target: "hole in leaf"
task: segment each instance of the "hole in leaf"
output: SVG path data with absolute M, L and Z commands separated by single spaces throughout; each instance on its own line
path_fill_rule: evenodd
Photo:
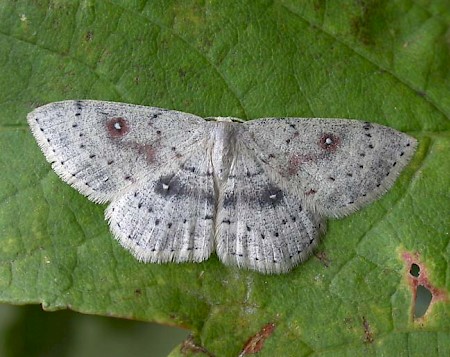
M 417 264 L 413 263 L 412 265 L 411 263 L 410 274 L 415 277 L 419 277 L 420 273 L 420 268 Z
M 418 285 L 417 287 L 416 300 L 414 308 L 414 317 L 417 318 L 424 316 L 431 302 L 432 298 L 432 294 L 429 289 L 428 289 L 422 285 Z

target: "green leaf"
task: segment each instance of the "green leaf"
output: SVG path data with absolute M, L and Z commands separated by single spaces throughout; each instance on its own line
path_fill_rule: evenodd
M 235 356 L 260 350 L 260 356 L 287 355 L 426 355 L 450 356 L 449 260 L 450 110 L 449 6 L 447 0 L 278 1 L 67 1 L 28 1 L 0 2 L 0 161 L 0 301 L 14 304 L 41 303 L 48 311 L 69 308 L 83 313 L 114 316 L 181 326 L 191 330 L 194 337 L 175 350 L 172 355 L 200 355 Z M 357 118 L 387 125 L 415 136 L 420 143 L 417 153 L 392 190 L 380 200 L 345 219 L 329 222 L 327 233 L 314 256 L 287 275 L 267 276 L 223 266 L 215 256 L 202 264 L 140 264 L 114 241 L 103 218 L 104 207 L 90 202 L 60 180 L 43 157 L 26 124 L 26 114 L 39 105 L 54 101 L 77 98 L 111 100 L 176 109 L 204 116 L 234 116 L 246 119 L 274 116 L 330 117 Z M 416 285 L 423 285 L 433 296 L 424 317 L 414 316 Z M 413 263 L 420 271 L 417 277 L 409 272 Z

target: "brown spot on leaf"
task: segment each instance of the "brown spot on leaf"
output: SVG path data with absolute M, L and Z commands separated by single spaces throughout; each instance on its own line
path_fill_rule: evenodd
M 364 337 L 364 342 L 366 343 L 370 343 L 374 342 L 374 337 L 369 324 L 366 318 L 364 316 L 363 318 Z
M 418 253 L 404 252 L 402 256 L 406 266 L 405 272 L 407 281 L 412 293 L 412 300 L 411 315 L 414 320 L 419 319 L 415 315 L 415 310 L 417 299 L 418 288 L 421 287 L 425 288 L 431 293 L 432 297 L 427 310 L 421 318 L 422 320 L 426 318 L 426 313 L 431 310 L 432 306 L 439 301 L 449 302 L 448 292 L 445 290 L 437 288 L 431 283 L 428 271 L 427 270 L 427 266 L 421 261 Z
M 427 96 L 426 92 L 420 91 L 415 92 L 421 97 L 426 97 Z
M 92 41 L 93 37 L 94 36 L 92 31 L 87 31 L 85 35 L 85 40 L 88 42 Z
M 271 336 L 275 329 L 275 323 L 268 323 L 263 326 L 261 330 L 247 340 L 243 349 L 239 356 L 245 356 L 250 354 L 254 354 L 261 351 L 264 345 L 266 339 Z
M 187 339 L 183 341 L 181 345 L 180 352 L 184 355 L 200 354 L 200 353 L 210 357 L 214 357 L 214 355 L 205 348 L 204 347 L 197 344 L 194 339 L 192 335 L 189 335 Z
M 326 268 L 328 268 L 330 265 L 330 260 L 327 256 L 326 252 L 322 251 L 321 252 L 317 252 L 315 255 L 317 259 L 319 259 Z

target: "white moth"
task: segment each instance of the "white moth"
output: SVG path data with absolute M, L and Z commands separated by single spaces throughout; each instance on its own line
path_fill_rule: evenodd
M 114 237 L 140 261 L 157 263 L 170 262 L 200 262 L 208 258 L 214 250 L 222 262 L 266 273 L 285 273 L 310 255 L 324 229 L 326 217 L 342 217 L 373 201 L 389 189 L 414 152 L 417 143 L 414 138 L 390 128 L 372 123 L 343 119 L 265 118 L 239 123 L 233 118 L 202 118 L 191 114 L 165 109 L 109 102 L 88 100 L 55 102 L 38 108 L 28 115 L 28 122 L 40 147 L 58 175 L 92 201 L 100 203 L 111 202 L 105 212 Z

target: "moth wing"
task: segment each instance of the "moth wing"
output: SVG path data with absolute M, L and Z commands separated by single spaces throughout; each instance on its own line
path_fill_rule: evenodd
M 219 197 L 216 224 L 216 249 L 219 257 L 225 264 L 248 268 L 264 273 L 280 273 L 289 271 L 297 264 L 309 256 L 312 250 L 317 244 L 320 233 L 324 230 L 325 224 L 319 216 L 306 209 L 302 202 L 284 189 L 270 178 L 269 169 L 260 162 L 252 151 L 247 148 L 242 141 L 237 144 L 236 156 L 229 173 L 228 179 L 222 188 Z
M 132 187 L 125 193 L 113 200 L 106 210 L 106 215 L 115 238 L 138 259 L 145 262 L 153 262 L 157 263 L 168 262 L 202 261 L 208 258 L 213 250 L 214 217 L 215 207 L 215 195 L 211 164 L 209 158 L 207 141 L 196 143 L 181 166 L 176 169 L 169 167 L 163 168 L 157 173 L 150 175 L 144 183 L 136 187 Z
M 60 177 L 79 191 L 93 201 L 103 203 L 109 201 L 121 191 L 143 179 L 148 173 L 168 164 L 175 166 L 179 165 L 183 159 L 182 155 L 189 151 L 190 147 L 204 136 L 203 127 L 204 119 L 191 114 L 157 108 L 110 102 L 85 100 L 80 101 L 67 101 L 51 103 L 36 109 L 27 116 L 33 134 L 49 162 Z
M 248 130 L 244 135 L 248 146 L 253 148 L 260 160 L 272 169 L 273 179 L 278 185 L 300 198 L 306 207 L 322 215 L 333 217 L 341 217 L 375 200 L 390 188 L 401 171 L 408 163 L 414 152 L 417 144 L 415 139 L 403 133 L 387 127 L 371 123 L 354 120 L 289 118 L 285 119 L 268 118 L 251 121 L 242 125 Z

